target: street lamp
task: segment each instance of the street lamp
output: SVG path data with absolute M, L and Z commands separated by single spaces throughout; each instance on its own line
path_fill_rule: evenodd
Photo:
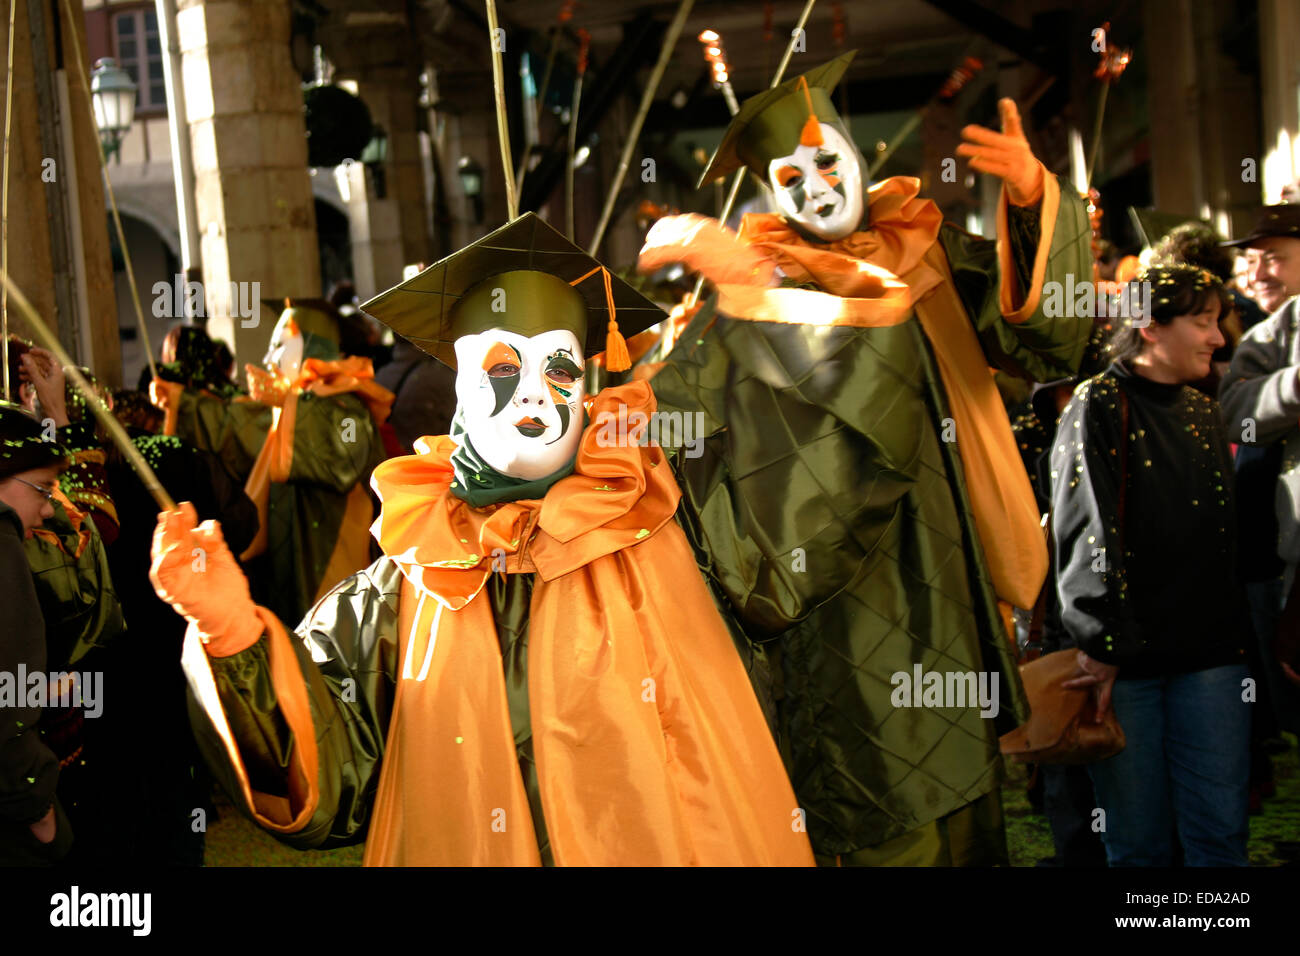
M 91 89 L 94 117 L 105 156 L 111 156 L 120 148 L 121 140 L 133 123 L 137 87 L 127 72 L 119 67 L 113 58 L 102 58 L 96 61 L 91 76 Z
M 467 199 L 471 201 L 475 217 L 475 223 L 481 223 L 483 219 L 483 168 L 471 157 L 466 155 L 460 158 L 457 165 L 457 170 L 463 193 Z
M 360 160 L 370 172 L 373 180 L 376 198 L 381 199 L 386 198 L 386 186 L 385 167 L 388 157 L 388 138 L 386 132 L 382 126 L 376 124 L 372 131 L 372 137 L 363 150 L 360 156 Z

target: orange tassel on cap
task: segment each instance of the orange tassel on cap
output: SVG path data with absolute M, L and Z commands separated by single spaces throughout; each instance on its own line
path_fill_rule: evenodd
M 820 124 L 812 106 L 810 92 L 805 78 L 801 76 L 798 80 L 805 95 L 809 112 L 809 116 L 802 128 L 800 136 L 800 146 L 820 146 L 824 144 L 824 138 L 820 130 Z
M 610 275 L 605 266 L 599 266 L 579 278 L 570 282 L 571 286 L 576 286 L 597 271 L 601 272 L 603 277 L 609 318 L 606 341 L 605 360 L 605 368 L 611 372 L 628 371 L 631 367 L 631 360 L 626 341 L 619 330 L 616 318 L 616 311 L 613 299 Z

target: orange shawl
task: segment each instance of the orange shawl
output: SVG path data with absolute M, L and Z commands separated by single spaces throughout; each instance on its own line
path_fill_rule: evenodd
M 555 484 L 542 500 L 515 501 L 477 510 L 450 493 L 452 441 L 447 436 L 419 441 L 420 454 L 387 461 L 376 469 L 372 483 L 384 505 L 372 533 L 405 575 L 399 611 L 400 677 L 365 858 L 368 865 L 537 865 L 540 861 L 509 715 L 501 655 L 485 583 L 493 573 L 536 573 L 529 622 L 529 703 L 541 805 L 557 865 L 802 865 L 814 862 L 797 803 L 737 652 L 697 569 L 689 545 L 673 517 L 681 493 L 658 446 L 601 447 L 597 437 L 603 413 L 616 414 L 620 403 L 651 414 L 656 406 L 647 384 L 635 383 L 603 391 L 595 400 L 573 473 Z

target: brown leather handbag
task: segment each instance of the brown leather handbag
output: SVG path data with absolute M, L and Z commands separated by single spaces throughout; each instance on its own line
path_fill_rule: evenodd
M 1019 668 L 1030 706 L 1030 718 L 1026 723 L 1000 738 L 1001 752 L 1015 762 L 1043 764 L 1085 764 L 1105 759 L 1121 752 L 1127 743 L 1112 706 L 1101 724 L 1096 723 L 1095 695 L 1092 688 L 1068 689 L 1062 686 L 1066 681 L 1085 674 L 1077 664 L 1077 650 L 1072 648 L 1049 653 Z
M 1096 723 L 1096 702 L 1093 688 L 1067 689 L 1062 684 L 1085 673 L 1077 664 L 1077 648 L 1068 648 L 1044 655 L 1019 667 L 1030 709 L 1028 722 L 1000 737 L 1001 752 L 1014 762 L 1041 764 L 1085 764 L 1106 759 L 1122 751 L 1127 742 L 1112 706 L 1101 723 Z M 1119 478 L 1118 523 L 1121 549 L 1125 517 L 1129 412 L 1128 400 L 1121 387 L 1120 473 Z

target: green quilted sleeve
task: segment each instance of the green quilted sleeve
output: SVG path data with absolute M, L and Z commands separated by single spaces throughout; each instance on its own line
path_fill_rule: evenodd
M 1043 204 L 1029 208 L 1007 207 L 1004 239 L 1012 268 L 1004 276 L 995 242 L 946 224 L 939 234 L 959 296 L 974 325 L 989 364 L 1018 377 L 1044 382 L 1075 375 L 1092 326 L 1092 315 L 1073 315 L 1073 300 L 1061 295 L 1043 295 L 1048 283 L 1058 283 L 1061 289 L 1071 289 L 1092 281 L 1090 230 L 1085 207 L 1068 182 L 1057 176 L 1060 198 L 1055 217 L 1049 222 L 1042 217 Z M 1019 310 L 1029 298 L 1037 300 L 1034 309 L 1020 322 L 1009 322 L 1003 310 L 1001 284 L 1008 283 L 1011 300 Z M 1035 259 L 1044 240 L 1048 245 L 1043 276 L 1036 287 L 1032 282 Z

